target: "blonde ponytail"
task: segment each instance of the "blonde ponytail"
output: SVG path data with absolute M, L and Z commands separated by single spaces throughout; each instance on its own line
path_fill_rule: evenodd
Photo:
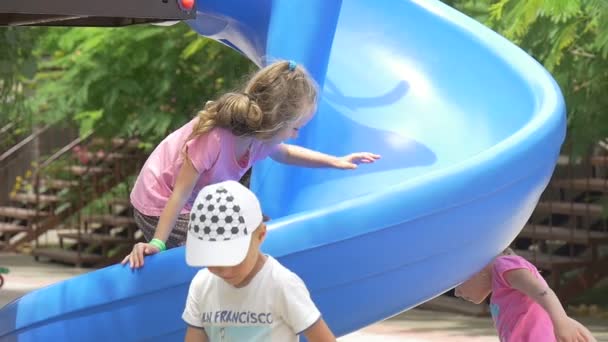
M 231 92 L 221 96 L 218 100 L 207 103 L 201 111 L 197 114 L 199 119 L 194 128 L 189 140 L 206 133 L 216 127 L 220 127 L 228 129 L 237 136 L 252 136 L 261 140 L 271 139 L 279 133 L 289 123 L 295 122 L 303 116 L 316 108 L 317 96 L 317 87 L 315 82 L 303 67 L 297 66 L 294 62 L 283 61 L 272 64 L 256 72 L 247 83 L 243 92 Z
M 253 97 L 244 93 L 231 92 L 223 95 L 216 101 L 207 102 L 203 109 L 197 115 L 199 119 L 192 131 L 190 138 L 191 139 L 206 133 L 216 127 L 221 127 L 231 130 L 235 135 L 242 136 L 254 135 L 261 127 L 263 120 L 263 113 Z

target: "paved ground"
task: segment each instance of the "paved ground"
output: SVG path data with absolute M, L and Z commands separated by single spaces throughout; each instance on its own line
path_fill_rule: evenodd
M 487 318 L 472 317 L 433 311 L 414 309 L 385 321 L 340 338 L 340 342 L 451 342 L 498 342 L 491 320 Z M 56 264 L 40 263 L 34 261 L 32 257 L 10 254 L 0 254 L 0 266 L 8 267 L 12 273 L 5 275 L 5 285 L 0 291 L 0 308 L 22 295 L 28 292 L 88 271 L 88 269 L 79 269 Z M 599 341 L 608 342 L 608 320 L 591 320 L 587 318 L 579 318 L 583 323 L 589 327 Z
M 339 339 L 340 342 L 458 342 L 498 342 L 491 320 L 487 318 L 478 318 L 425 310 L 414 309 L 391 319 L 381 322 Z
M 0 290 L 0 308 L 17 298 L 28 292 L 63 280 L 88 271 L 88 269 L 81 269 L 55 264 L 42 263 L 34 261 L 33 257 L 13 254 L 0 253 L 0 266 L 9 268 L 10 274 L 4 274 L 5 284 Z

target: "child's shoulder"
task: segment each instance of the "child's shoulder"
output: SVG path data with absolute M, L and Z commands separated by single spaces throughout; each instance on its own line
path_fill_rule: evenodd
M 495 262 L 501 262 L 520 263 L 529 263 L 525 258 L 519 255 L 511 254 L 509 255 L 502 255 L 498 256 L 495 258 Z
M 206 132 L 195 136 L 193 140 L 208 140 L 210 139 L 220 141 L 234 136 L 229 130 L 221 127 L 214 127 Z M 189 127 L 189 135 L 191 134 L 194 128 L 194 124 Z
M 537 268 L 523 257 L 518 255 L 502 255 L 495 258 L 492 265 L 494 270 L 502 273 L 509 270 L 519 269 L 523 268 L 532 270 Z
M 211 274 L 207 268 L 203 268 L 196 273 L 191 282 L 192 286 L 197 287 L 205 287 L 213 278 L 212 274 Z
M 268 260 L 266 261 L 270 263 L 270 271 L 273 279 L 277 285 L 281 286 L 299 285 L 304 285 L 302 279 L 295 273 L 290 270 L 286 267 L 282 265 L 279 261 L 268 255 Z
M 235 137 L 231 130 L 221 127 L 214 127 L 207 133 L 211 136 L 217 139 L 223 140 L 228 139 L 234 139 Z

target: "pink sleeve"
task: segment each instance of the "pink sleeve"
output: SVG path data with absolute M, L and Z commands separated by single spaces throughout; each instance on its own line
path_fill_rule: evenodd
M 506 287 L 511 287 L 505 278 L 505 274 L 509 271 L 519 269 L 526 269 L 532 271 L 534 274 L 535 267 L 525 259 L 523 257 L 514 255 L 508 256 L 501 256 L 496 258 L 493 264 L 493 275 L 500 284 Z
M 264 159 L 274 152 L 275 152 L 279 145 L 277 144 L 268 144 L 260 143 L 256 150 L 253 162 L 254 163 L 260 160 Z
M 211 168 L 217 159 L 219 155 L 221 143 L 220 138 L 216 131 L 213 130 L 205 134 L 201 135 L 186 142 L 184 146 L 183 150 L 190 159 L 198 173 L 201 173 Z

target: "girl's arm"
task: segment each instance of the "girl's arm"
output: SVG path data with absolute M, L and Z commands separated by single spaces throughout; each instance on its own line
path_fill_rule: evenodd
M 199 175 L 189 158 L 186 156 L 184 162 L 176 179 L 173 191 L 165 207 L 162 212 L 157 226 L 155 231 L 154 238 L 165 242 L 168 238 L 174 226 L 178 216 L 191 194 Z M 148 243 L 137 243 L 130 254 L 123 259 L 122 264 L 129 262 L 131 268 L 138 268 L 144 266 L 144 255 L 149 255 L 157 253 L 160 251 L 158 248 Z
M 300 166 L 313 168 L 330 167 L 340 169 L 355 169 L 359 163 L 371 163 L 380 158 L 379 155 L 367 152 L 354 153 L 341 157 L 333 156 L 299 146 L 282 143 L 277 148 L 275 152 L 271 154 L 271 158 L 276 161 L 281 163 Z
M 307 329 L 303 333 L 308 341 L 313 342 L 335 342 L 336 338 L 335 337 L 327 325 L 321 317 L 320 319 Z
M 556 337 L 558 341 L 596 341 L 588 330 L 578 322 L 568 317 L 559 300 L 552 289 L 539 279 L 534 276 L 528 269 L 517 269 L 506 272 L 504 276 L 511 287 L 521 292 L 534 300 L 543 307 L 550 317 L 553 323 Z
M 188 326 L 185 337 L 185 342 L 209 342 L 208 338 L 204 329 Z
M 188 199 L 191 195 L 194 187 L 199 177 L 199 174 L 188 157 L 186 156 L 177 178 L 171 195 L 159 219 L 158 225 L 155 231 L 154 237 L 163 241 L 167 240 L 181 211 L 184 207 Z

